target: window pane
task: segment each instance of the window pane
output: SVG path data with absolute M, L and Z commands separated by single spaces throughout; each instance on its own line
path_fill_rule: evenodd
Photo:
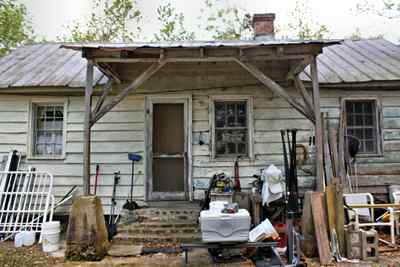
M 363 112 L 363 108 L 362 108 L 363 106 L 361 102 L 354 102 L 354 112 L 357 113 L 361 113 Z
M 215 103 L 215 143 L 216 147 L 215 150 L 217 156 L 230 155 L 246 155 L 248 152 L 248 141 L 247 134 L 248 136 L 247 123 L 247 105 L 246 101 L 226 101 L 224 102 L 220 101 Z
M 376 153 L 377 151 L 378 143 L 376 131 L 377 131 L 376 114 L 376 105 L 374 100 L 367 100 L 363 101 L 359 100 L 353 101 L 346 101 L 345 106 L 346 106 L 347 132 L 348 136 L 353 136 L 359 140 L 360 144 L 360 153 Z
M 228 143 L 228 154 L 234 154 L 238 153 L 236 151 L 236 144 L 234 143 Z
M 215 106 L 215 127 L 224 127 L 225 125 L 225 105 L 222 103 L 216 103 Z
M 35 116 L 36 120 L 34 132 L 35 133 L 34 144 L 34 154 L 39 155 L 61 155 L 63 150 L 63 134 L 64 108 L 62 105 L 58 106 L 51 105 L 47 106 L 36 106 L 36 112 Z
M 373 129 L 365 129 L 364 132 L 364 138 L 367 139 L 373 139 L 374 137 L 373 133 Z

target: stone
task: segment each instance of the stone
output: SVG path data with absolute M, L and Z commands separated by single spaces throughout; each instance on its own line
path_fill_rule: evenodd
M 112 244 L 108 252 L 108 255 L 116 257 L 120 257 L 137 256 L 141 254 L 143 250 L 143 246 L 141 245 L 120 245 Z
M 70 212 L 66 240 L 66 250 L 65 255 L 66 259 L 74 261 L 80 260 L 93 261 L 98 261 L 102 259 L 106 256 L 109 246 L 108 235 L 100 197 L 94 196 L 79 196 L 73 203 Z

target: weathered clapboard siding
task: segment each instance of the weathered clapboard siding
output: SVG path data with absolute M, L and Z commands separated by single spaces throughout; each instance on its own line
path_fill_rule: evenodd
M 253 109 L 251 114 L 253 127 L 253 144 L 254 158 L 240 160 L 241 186 L 249 189 L 253 174 L 257 174 L 271 163 L 282 168 L 282 150 L 280 129 L 298 128 L 298 143 L 308 144 L 308 138 L 313 132 L 313 125 L 281 99 L 275 96 L 266 88 L 255 86 L 237 87 L 179 91 L 177 94 L 192 95 L 192 177 L 195 190 L 202 190 L 207 187 L 210 178 L 215 172 L 224 171 L 232 176 L 234 160 L 211 159 L 211 130 L 209 109 L 211 96 L 236 95 L 251 96 L 253 100 Z M 100 175 L 98 193 L 102 198 L 107 213 L 112 191 L 113 175 L 115 171 L 121 171 L 121 181 L 116 193 L 122 202 L 128 194 L 131 170 L 131 163 L 127 158 L 127 152 L 145 151 L 145 94 L 139 94 L 130 96 L 117 106 L 94 126 L 92 132 L 92 162 L 91 167 L 92 181 L 94 177 L 96 164 L 100 164 Z M 321 88 L 321 110 L 327 112 L 331 125 L 337 125 L 339 120 L 341 97 L 377 96 L 382 105 L 384 152 L 381 157 L 360 157 L 358 161 L 359 183 L 360 191 L 368 191 L 382 195 L 386 193 L 386 184 L 400 183 L 400 110 L 400 91 L 378 90 L 342 90 Z M 81 185 L 82 165 L 83 157 L 82 153 L 83 123 L 83 97 L 72 96 L 68 98 L 66 121 L 66 159 L 56 160 L 42 160 L 28 159 L 23 166 L 31 165 L 40 170 L 48 171 L 54 175 L 54 190 L 57 200 L 74 185 Z M 28 127 L 30 99 L 39 97 L 0 95 L 0 157 L 15 148 L 26 152 L 29 136 Z M 144 198 L 145 170 L 144 161 L 135 165 L 135 178 L 134 197 Z M 299 170 L 299 185 L 302 190 L 314 187 L 314 179 L 309 173 Z M 308 164 L 304 168 L 310 170 L 312 165 Z M 156 94 L 160 95 L 160 88 Z M 198 144 L 201 139 L 203 145 Z
M 96 169 L 96 164 L 100 164 L 99 186 L 98 191 L 104 202 L 110 204 L 110 198 L 112 191 L 114 171 L 121 171 L 121 180 L 117 190 L 121 198 L 128 195 L 131 176 L 131 163 L 127 157 L 127 152 L 144 151 L 144 96 L 130 96 L 108 114 L 94 126 L 92 137 L 92 157 L 91 172 L 93 177 Z M 27 159 L 21 167 L 34 166 L 39 170 L 50 172 L 54 177 L 54 192 L 57 199 L 61 198 L 73 185 L 81 185 L 83 154 L 82 156 L 83 118 L 83 97 L 67 97 L 67 114 L 65 114 L 67 131 L 66 136 L 65 159 L 55 160 Z M 11 149 L 17 149 L 26 153 L 30 133 L 28 128 L 29 106 L 31 99 L 37 100 L 39 97 L 1 95 L 0 100 L 0 156 L 6 155 Z M 144 192 L 144 166 L 141 162 L 135 165 L 135 182 L 134 197 L 143 198 Z

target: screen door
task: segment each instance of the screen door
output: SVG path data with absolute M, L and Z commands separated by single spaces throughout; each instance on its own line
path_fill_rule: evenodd
M 185 157 L 186 153 L 185 144 L 185 124 L 184 103 L 153 103 L 152 140 L 152 199 L 174 199 L 179 200 L 185 198 L 185 165 L 186 161 Z

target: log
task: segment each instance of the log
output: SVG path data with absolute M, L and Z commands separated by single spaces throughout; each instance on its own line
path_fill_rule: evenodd
M 66 250 L 65 255 L 66 259 L 74 261 L 82 260 L 91 261 L 98 261 L 102 259 L 106 256 L 109 246 L 108 235 L 100 197 L 94 196 L 82 196 L 74 200 L 69 216 L 69 221 L 66 239 Z

